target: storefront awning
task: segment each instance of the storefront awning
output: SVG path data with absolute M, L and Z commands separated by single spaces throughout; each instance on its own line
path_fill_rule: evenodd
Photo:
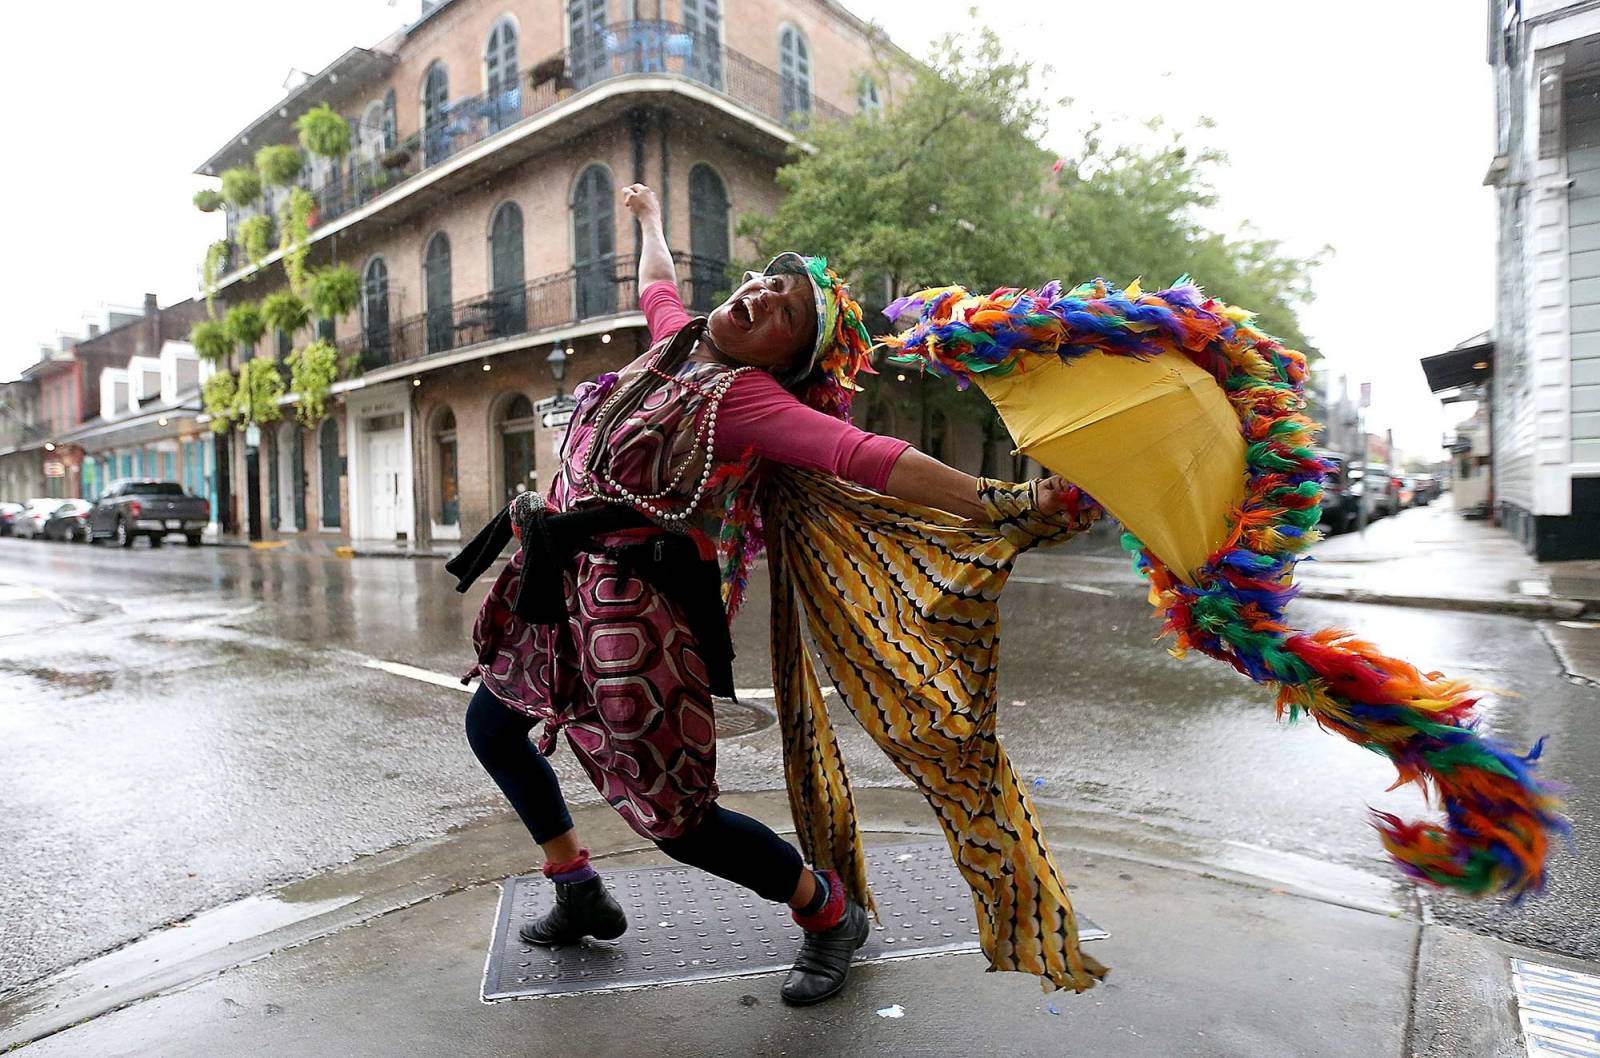
M 1479 385 L 1488 381 L 1493 374 L 1494 344 L 1486 332 L 1467 340 L 1447 352 L 1424 358 L 1420 360 L 1431 392 L 1438 393 Z

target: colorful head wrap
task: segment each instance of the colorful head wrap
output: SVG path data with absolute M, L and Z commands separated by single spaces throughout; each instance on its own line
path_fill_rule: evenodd
M 791 274 L 805 276 L 812 287 L 817 325 L 816 339 L 809 356 L 803 357 L 792 370 L 777 378 L 788 389 L 805 382 L 819 366 L 824 376 L 820 383 L 838 390 L 822 409 L 838 415 L 837 405 L 848 411 L 850 393 L 855 391 L 854 376 L 863 369 L 870 373 L 870 339 L 860 307 L 850 296 L 846 281 L 828 267 L 826 258 L 807 257 L 791 251 L 779 254 L 765 268 L 763 275 Z

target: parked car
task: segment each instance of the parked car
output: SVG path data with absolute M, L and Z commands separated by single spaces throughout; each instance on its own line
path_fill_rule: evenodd
M 152 546 L 160 546 L 168 534 L 183 534 L 189 546 L 198 546 L 210 516 L 208 500 L 187 494 L 178 482 L 139 479 L 113 481 L 105 493 L 94 504 L 89 517 L 90 543 L 106 538 L 124 547 L 130 547 L 138 536 L 147 536 Z
M 43 523 L 48 517 L 64 500 L 60 498 L 39 497 L 28 500 L 21 514 L 17 516 L 13 528 L 13 535 L 22 538 L 36 539 L 41 535 Z
M 1420 474 L 1415 476 L 1415 504 L 1421 506 L 1427 506 L 1440 495 L 1440 482 L 1436 476 L 1429 474 Z
M 12 536 L 16 520 L 22 513 L 24 509 L 22 504 L 8 503 L 0 503 L 0 536 Z
M 1352 462 L 1348 469 L 1349 488 L 1359 503 L 1365 502 L 1368 521 L 1375 520 L 1394 512 L 1394 495 L 1389 469 L 1384 465 Z
M 41 534 L 46 540 L 60 540 L 66 542 L 89 541 L 88 514 L 94 505 L 85 500 L 73 498 L 63 501 L 48 517 L 43 523 Z
M 1348 532 L 1356 526 L 1359 495 L 1351 491 L 1347 458 L 1343 454 L 1327 450 L 1317 450 L 1318 455 L 1334 464 L 1334 469 L 1325 476 L 1322 509 L 1322 521 L 1328 524 L 1334 533 Z

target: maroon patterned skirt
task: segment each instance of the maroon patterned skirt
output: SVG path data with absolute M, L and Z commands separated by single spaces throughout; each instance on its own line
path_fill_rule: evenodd
M 549 756 L 561 730 L 597 790 L 637 833 L 653 841 L 675 838 L 693 827 L 716 798 L 716 732 L 706 667 L 680 606 L 604 554 L 580 552 L 564 580 L 568 618 L 565 625 L 530 624 L 517 617 L 512 607 L 524 559 L 520 548 L 501 572 L 480 611 L 472 634 L 480 661 L 473 671 L 503 703 L 542 722 L 538 750 Z

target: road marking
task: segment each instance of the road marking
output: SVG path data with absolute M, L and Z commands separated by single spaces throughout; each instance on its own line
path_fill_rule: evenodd
M 1058 587 L 1073 591 L 1103 596 L 1115 596 L 1120 594 L 1114 591 L 1083 585 L 1074 584 L 1050 578 L 1027 577 L 1014 575 L 1008 579 L 1013 582 L 1047 585 Z
M 37 588 L 9 585 L 0 585 L 0 602 L 9 602 L 46 597 L 44 592 Z
M 1555 966 L 1512 959 L 1513 988 L 1518 1002 L 1520 1023 L 1530 1058 L 1554 1057 L 1579 1058 L 1600 1057 L 1600 977 Z
M 475 693 L 480 681 L 475 680 L 463 685 L 460 678 L 410 665 L 367 657 L 362 662 L 365 667 L 437 686 L 458 690 L 467 693 Z M 775 691 L 769 687 L 759 688 L 736 688 L 737 699 L 775 700 Z M 825 687 L 821 689 L 824 696 L 834 693 L 833 687 Z

